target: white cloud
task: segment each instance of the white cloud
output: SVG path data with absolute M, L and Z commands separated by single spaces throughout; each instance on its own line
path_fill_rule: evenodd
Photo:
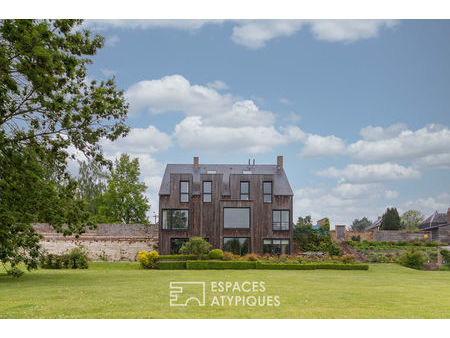
M 414 161 L 413 162 L 414 165 L 420 167 L 424 167 L 438 169 L 450 169 L 450 152 L 446 153 L 430 155 L 420 158 Z
M 167 150 L 171 145 L 171 137 L 165 133 L 160 131 L 155 127 L 150 125 L 146 128 L 132 128 L 127 136 L 123 138 L 120 138 L 113 142 L 106 139 L 102 141 L 102 145 L 105 152 L 110 153 L 122 152 L 125 153 L 153 153 Z
M 324 136 L 309 134 L 306 139 L 305 144 L 299 155 L 304 158 L 310 158 L 334 155 L 344 154 L 346 150 L 345 142 L 341 139 L 333 135 L 329 136 Z
M 213 82 L 208 82 L 207 85 L 208 87 L 213 88 L 219 90 L 224 90 L 229 89 L 229 88 L 225 82 L 218 80 L 217 80 Z
M 391 161 L 414 160 L 431 155 L 445 153 L 450 153 L 450 130 L 446 127 L 432 124 L 415 131 L 407 130 L 403 130 L 396 136 L 392 136 L 392 130 L 383 130 L 381 127 L 368 129 L 366 128 L 362 130 L 362 134 L 374 140 L 360 140 L 348 146 L 349 155 L 358 161 L 367 162 L 378 162 Z M 397 129 L 396 133 L 400 132 Z M 390 134 L 390 137 L 385 136 Z
M 295 123 L 299 122 L 301 119 L 300 115 L 293 112 L 290 112 L 284 119 L 285 121 Z
M 436 210 L 440 212 L 446 212 L 450 205 L 450 193 L 442 193 L 436 196 L 425 198 L 421 198 L 414 200 L 410 200 L 402 204 L 401 208 L 403 212 L 412 209 L 416 209 L 421 211 L 427 216 Z
M 375 38 L 379 36 L 379 33 L 382 28 L 393 28 L 398 22 L 394 20 L 314 20 L 310 22 L 310 27 L 314 37 L 320 40 L 333 41 L 338 41 L 351 42 L 362 39 Z
M 287 105 L 291 104 L 290 100 L 286 98 L 280 98 L 280 102 L 283 104 Z
M 194 149 L 198 151 L 230 152 L 241 151 L 253 153 L 267 152 L 278 146 L 301 139 L 304 133 L 298 127 L 289 127 L 279 131 L 272 126 L 220 126 L 204 123 L 204 119 L 200 116 L 192 116 L 186 118 L 176 125 L 174 136 L 181 147 L 187 149 Z
M 377 141 L 381 140 L 394 138 L 400 135 L 402 132 L 407 130 L 407 126 L 402 123 L 397 123 L 386 128 L 369 126 L 361 129 L 360 133 L 364 140 L 369 141 Z
M 124 19 L 105 19 L 101 20 L 86 20 L 85 25 L 92 29 L 102 30 L 113 27 L 113 28 L 130 29 L 142 29 L 142 30 L 154 28 L 164 28 L 184 30 L 190 31 L 194 31 L 198 30 L 208 23 L 221 24 L 224 20 L 186 20 L 182 19 L 176 20 L 148 20 L 134 19 L 130 20 Z
M 335 178 L 342 182 L 368 183 L 371 182 L 380 182 L 392 180 L 415 179 L 420 177 L 420 172 L 411 167 L 405 167 L 398 164 L 390 163 L 383 163 L 381 164 L 372 164 L 368 165 L 352 164 L 342 169 L 339 169 L 332 167 L 317 172 L 317 175 L 331 178 Z
M 120 41 L 120 37 L 117 35 L 113 35 L 107 38 L 106 37 L 105 46 L 108 47 L 112 47 L 116 46 L 119 41 Z

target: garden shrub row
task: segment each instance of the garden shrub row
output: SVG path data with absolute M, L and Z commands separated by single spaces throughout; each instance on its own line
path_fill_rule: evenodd
M 192 260 L 197 260 L 197 256 L 192 254 L 174 254 L 170 255 L 161 255 L 159 256 L 159 260 L 185 260 L 183 261 Z M 202 259 L 209 259 L 209 256 L 206 254 L 202 256 Z
M 344 270 L 368 270 L 369 266 L 366 264 L 296 264 L 274 263 L 263 263 L 252 261 L 189 261 L 161 261 L 157 263 L 157 267 L 162 270 L 178 270 L 182 269 L 195 270 L 218 269 L 233 269 L 237 270 L 244 269 L 255 269 L 278 270 L 312 270 L 321 269 Z

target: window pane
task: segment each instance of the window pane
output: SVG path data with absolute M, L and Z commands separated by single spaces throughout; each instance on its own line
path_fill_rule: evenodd
M 175 239 L 171 239 L 171 245 L 170 250 L 171 254 L 179 254 L 180 252 L 180 250 L 184 243 L 188 241 L 188 238 L 177 238 Z
M 243 200 L 249 200 L 249 195 L 247 194 L 241 194 L 240 199 Z
M 186 210 L 172 210 L 171 224 L 171 228 L 176 230 L 181 229 L 187 229 L 188 227 L 188 211 Z
M 249 192 L 249 183 L 247 182 L 241 182 L 241 194 L 248 194 Z
M 169 215 L 169 211 L 167 210 L 163 210 L 162 224 L 162 228 L 165 229 L 169 229 L 170 225 L 169 220 L 170 222 Z
M 281 254 L 289 254 L 289 240 L 282 240 L 281 243 Z
M 204 181 L 203 184 L 203 193 L 211 193 L 212 191 L 212 182 L 208 181 Z
M 212 198 L 212 195 L 210 194 L 203 194 L 203 202 L 211 202 Z
M 264 194 L 271 194 L 272 192 L 272 182 L 264 182 L 263 185 L 263 190 Z
M 263 240 L 263 254 L 268 254 L 266 253 L 271 254 L 272 252 L 272 241 L 270 240 Z
M 180 196 L 180 202 L 188 202 L 189 200 L 189 194 L 183 193 Z
M 264 202 L 267 203 L 271 203 L 272 201 L 272 196 L 270 195 L 264 195 Z
M 180 184 L 180 192 L 183 193 L 188 193 L 189 191 L 189 182 L 187 181 L 181 181 Z
M 250 209 L 248 208 L 224 208 L 224 227 L 227 228 L 249 228 L 250 226 Z
M 249 238 L 224 238 L 223 252 L 224 251 L 232 252 L 234 254 L 240 255 L 244 255 L 248 253 L 249 251 Z
M 289 210 L 283 210 L 281 213 L 281 229 L 284 230 L 289 230 L 289 225 L 290 219 Z

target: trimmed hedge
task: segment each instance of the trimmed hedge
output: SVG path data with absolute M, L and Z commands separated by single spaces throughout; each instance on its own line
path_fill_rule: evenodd
M 160 262 L 162 260 L 181 260 L 185 261 L 190 260 L 196 260 L 197 258 L 195 255 L 191 254 L 184 255 L 182 254 L 175 254 L 171 255 L 160 255 L 159 258 Z M 206 254 L 202 256 L 202 259 L 206 259 L 205 260 L 209 259 L 209 256 Z
M 161 261 L 157 263 L 157 268 L 161 270 L 179 270 L 186 269 L 186 262 L 184 261 Z
M 256 267 L 257 269 L 280 270 L 314 270 L 318 269 L 339 270 L 368 270 L 370 265 L 364 264 L 294 264 L 272 263 L 258 263 Z
M 256 262 L 244 261 L 186 261 L 186 268 L 189 269 L 201 270 L 202 269 L 256 269 Z

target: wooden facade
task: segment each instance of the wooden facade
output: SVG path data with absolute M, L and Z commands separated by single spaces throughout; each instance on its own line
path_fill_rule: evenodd
M 194 182 L 194 175 L 190 173 L 170 173 L 169 194 L 160 194 L 159 207 L 160 223 L 159 248 L 160 254 L 171 254 L 171 238 L 189 238 L 195 236 L 206 238 L 214 248 L 223 249 L 224 238 L 242 237 L 250 238 L 250 252 L 263 254 L 263 239 L 288 239 L 290 244 L 289 253 L 291 252 L 293 232 L 292 225 L 293 195 L 280 195 L 272 194 L 272 203 L 264 203 L 263 198 L 263 182 L 272 182 L 272 189 L 275 183 L 274 174 L 231 174 L 224 182 L 224 175 L 218 171 L 214 174 L 200 173 L 198 182 Z M 250 208 L 250 229 L 234 229 L 224 228 L 224 208 Z M 163 212 L 168 209 L 183 209 L 188 210 L 188 230 L 169 230 L 163 229 Z M 272 215 L 272 210 L 289 210 L 289 230 L 273 230 Z M 212 181 L 211 202 L 204 202 L 202 192 L 202 181 Z M 180 202 L 180 181 L 189 181 L 189 202 Z M 241 182 L 249 182 L 249 200 L 240 199 Z

